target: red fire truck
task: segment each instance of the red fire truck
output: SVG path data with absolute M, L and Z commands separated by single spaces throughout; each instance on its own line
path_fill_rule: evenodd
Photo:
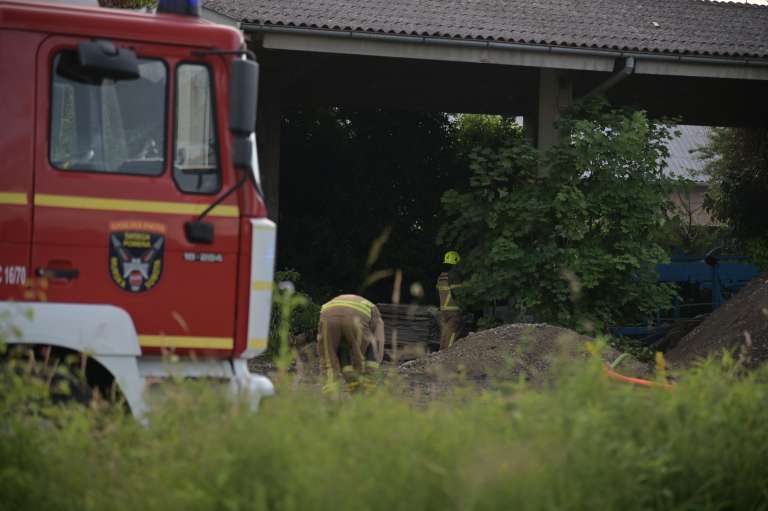
M 248 372 L 247 360 L 266 349 L 273 277 L 275 226 L 268 218 L 260 188 L 255 142 L 255 126 L 258 68 L 237 30 L 207 22 L 194 15 L 198 7 L 171 0 L 152 13 L 90 7 L 0 0 L 0 319 L 15 326 L 3 341 L 27 346 L 46 359 L 74 354 L 86 361 L 86 383 L 103 388 L 116 383 L 135 415 L 145 411 L 145 382 L 170 375 L 228 379 L 233 389 L 247 389 L 255 399 L 274 392 L 269 379 Z

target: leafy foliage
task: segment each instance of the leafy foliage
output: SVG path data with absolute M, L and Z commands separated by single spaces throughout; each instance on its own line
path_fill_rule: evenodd
M 289 343 L 296 336 L 301 335 L 305 336 L 305 341 L 310 342 L 315 340 L 320 312 L 320 305 L 314 302 L 307 294 L 296 291 L 298 284 L 301 280 L 301 275 L 295 270 L 289 269 L 275 272 L 275 283 L 277 288 L 273 294 L 273 300 L 271 312 L 268 347 L 268 351 L 272 354 L 278 354 L 286 345 L 280 341 L 282 336 Z M 283 294 L 284 292 L 293 297 L 289 307 L 285 308 L 286 300 Z
M 374 301 L 388 299 L 391 293 L 391 279 L 363 290 L 361 286 L 371 272 L 381 268 L 403 269 L 405 289 L 415 282 L 420 282 L 428 293 L 434 293 L 432 284 L 440 270 L 440 253 L 434 242 L 439 226 L 440 195 L 456 181 L 459 170 L 454 158 L 453 128 L 446 114 L 328 108 L 311 110 L 293 110 L 286 114 L 283 127 L 281 158 L 280 228 L 278 234 L 278 266 L 296 268 L 304 278 L 304 289 L 321 302 L 343 292 L 361 292 Z M 391 229 L 388 241 L 380 254 L 376 268 L 368 267 L 366 257 L 372 244 L 387 228 Z
M 455 130 L 453 134 L 456 142 L 457 156 L 463 160 L 469 157 L 472 151 L 477 147 L 485 147 L 496 148 L 504 146 L 510 138 L 515 138 L 522 134 L 522 127 L 515 123 L 515 118 L 498 115 L 472 114 L 460 114 L 455 117 L 454 124 Z
M 674 390 L 640 389 L 606 379 L 599 362 L 565 372 L 554 388 L 539 392 L 521 387 L 502 388 L 468 399 L 457 398 L 418 407 L 397 396 L 397 388 L 340 400 L 285 384 L 254 413 L 241 403 L 227 398 L 210 382 L 189 382 L 168 388 L 144 426 L 118 413 L 107 414 L 79 407 L 51 407 L 32 414 L 16 406 L 32 387 L 0 379 L 0 509 L 19 510 L 277 510 L 382 510 L 601 509 L 642 510 L 695 509 L 699 510 L 762 509 L 766 504 L 768 442 L 767 369 L 744 376 L 728 357 L 685 374 Z
M 677 215 L 673 213 L 667 219 L 667 221 L 658 232 L 656 237 L 658 244 L 671 254 L 704 255 L 719 246 L 721 253 L 738 254 L 742 250 L 740 245 L 734 238 L 731 231 L 727 226 L 713 225 L 700 225 L 690 221 L 681 215 Z
M 549 509 L 698 509 L 763 509 L 767 503 L 768 417 L 768 365 L 747 374 L 741 362 L 728 354 L 679 375 L 674 391 L 661 388 L 641 389 L 606 378 L 598 346 L 589 346 L 592 359 L 560 365 L 559 378 L 544 390 L 492 382 L 481 395 L 458 388 L 454 396 L 419 407 L 402 397 L 402 386 L 395 374 L 372 392 L 349 396 L 297 387 L 282 367 L 276 396 L 263 400 L 258 414 L 245 401 L 228 397 L 226 386 L 207 381 L 171 380 L 163 383 L 144 425 L 134 420 L 120 407 L 50 404 L 48 382 L 0 364 L 0 510 L 173 510 L 418 509 L 422 510 Z M 286 346 L 290 313 L 280 323 L 282 347 Z M 656 361 L 659 381 L 666 381 L 663 359 Z M 0 322 L 1 351 L 7 323 Z
M 502 148 L 483 147 L 472 152 L 469 190 L 453 189 L 443 196 L 444 211 L 448 221 L 440 233 L 439 242 L 461 251 L 465 286 L 460 298 L 468 308 L 482 309 L 494 304 L 511 306 L 519 316 L 532 314 L 539 320 L 588 330 L 649 314 L 670 301 L 672 288 L 657 284 L 653 265 L 667 257 L 652 237 L 664 221 L 664 209 L 668 207 L 668 185 L 662 175 L 663 159 L 668 155 L 665 143 L 670 136 L 669 126 L 649 121 L 643 112 L 632 112 L 612 109 L 601 100 L 583 106 L 558 126 L 566 135 L 562 143 L 552 148 L 542 160 L 518 130 Z M 540 176 L 540 169 L 546 169 L 546 176 Z
M 709 145 L 701 150 L 702 156 L 707 162 L 704 171 L 710 178 L 710 189 L 705 200 L 705 207 L 712 213 L 714 217 L 730 226 L 743 251 L 749 255 L 761 266 L 768 267 L 768 215 L 763 214 L 765 207 L 765 198 L 768 194 L 768 128 L 735 129 L 731 128 L 718 128 L 713 130 Z
M 768 235 L 768 215 L 755 213 L 764 209 L 765 198 L 768 194 L 768 129 L 745 129 L 715 128 L 712 133 L 710 145 L 702 149 L 702 155 L 707 161 L 705 171 L 710 177 L 711 190 L 708 195 L 706 205 L 716 218 L 732 226 L 737 234 L 744 238 L 760 237 Z

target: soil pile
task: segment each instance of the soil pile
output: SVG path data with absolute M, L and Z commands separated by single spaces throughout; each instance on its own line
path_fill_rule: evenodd
M 317 352 L 317 343 L 313 342 L 294 346 L 292 364 L 288 370 L 296 375 L 300 381 L 311 382 L 319 381 L 320 372 L 319 359 Z M 249 360 L 249 368 L 252 372 L 272 377 L 277 373 L 277 365 L 271 354 L 265 354 Z
M 390 361 L 385 361 L 383 368 L 385 372 L 398 377 L 404 395 L 411 395 L 421 402 L 443 396 L 458 384 L 466 383 L 477 389 L 487 388 L 495 382 L 516 381 L 521 377 L 533 385 L 538 385 L 551 380 L 556 373 L 560 363 L 566 364 L 575 360 L 586 360 L 589 356 L 585 343 L 594 340 L 568 329 L 542 324 L 508 324 L 496 328 L 473 333 L 457 341 L 451 348 L 425 355 L 397 366 Z M 316 342 L 296 348 L 294 364 L 290 370 L 295 374 L 298 383 L 313 385 L 322 384 Z M 626 357 L 616 370 L 628 376 L 649 377 L 648 367 L 631 357 Z M 274 363 L 264 357 L 251 361 L 251 369 L 262 374 L 274 374 Z M 617 351 L 607 347 L 602 355 L 606 362 L 612 362 L 621 354 Z
M 747 367 L 755 367 L 768 360 L 768 272 L 756 278 L 727 302 L 711 314 L 697 327 L 682 339 L 674 348 L 667 352 L 666 357 L 670 364 L 677 367 L 689 366 L 699 359 L 712 355 L 716 355 L 727 349 L 736 349 L 741 353 Z
M 536 385 L 551 379 L 556 362 L 588 358 L 586 342 L 593 340 L 568 329 L 542 324 L 508 324 L 499 327 L 471 334 L 457 341 L 452 347 L 403 364 L 399 368 L 400 375 L 411 380 L 423 387 L 460 377 L 483 386 L 493 381 L 517 381 L 521 376 L 530 383 Z M 647 367 L 632 358 L 626 358 L 617 370 L 631 376 L 647 376 Z M 602 357 L 608 362 L 615 360 L 620 354 L 615 350 L 607 348 Z M 437 388 L 425 389 L 429 394 L 438 393 L 443 389 Z

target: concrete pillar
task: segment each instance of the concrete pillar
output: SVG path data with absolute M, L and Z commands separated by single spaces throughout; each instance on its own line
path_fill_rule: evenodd
M 551 69 L 540 69 L 538 103 L 538 115 L 536 121 L 537 133 L 536 140 L 537 146 L 542 152 L 559 142 L 560 135 L 554 125 L 555 122 L 565 110 L 571 106 L 573 97 L 572 86 L 572 80 L 566 71 Z
M 268 215 L 271 220 L 277 222 L 279 213 L 279 181 L 281 126 L 281 110 L 279 89 L 268 82 L 260 84 L 256 131 L 262 186 L 265 196 Z
M 538 114 L 535 110 L 534 112 L 525 113 L 523 116 L 524 132 L 525 138 L 531 145 L 535 146 L 537 145 L 538 129 Z

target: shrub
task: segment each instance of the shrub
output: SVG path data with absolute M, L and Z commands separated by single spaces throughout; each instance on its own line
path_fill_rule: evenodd
M 768 127 L 735 129 L 731 128 L 713 129 L 709 145 L 700 150 L 702 158 L 707 162 L 704 171 L 710 178 L 710 187 L 705 202 L 705 206 L 715 218 L 730 225 L 739 239 L 761 239 L 765 241 L 768 236 L 768 220 L 765 216 L 752 213 L 763 208 L 764 197 L 768 191 Z
M 670 302 L 674 291 L 668 286 L 657 284 L 654 265 L 667 257 L 653 237 L 664 221 L 664 211 L 668 204 L 668 183 L 662 176 L 669 126 L 648 120 L 644 113 L 611 109 L 605 102 L 587 104 L 560 123 L 560 130 L 567 135 L 541 159 L 520 131 L 508 139 L 507 145 L 499 149 L 477 148 L 473 154 L 468 190 L 450 190 L 442 197 L 446 221 L 438 241 L 461 252 L 465 287 L 459 291 L 459 299 L 469 308 L 482 309 L 495 304 L 512 306 L 520 317 L 532 315 L 538 320 L 586 330 L 604 327 L 615 322 L 642 319 Z
M 289 342 L 299 335 L 304 336 L 306 342 L 311 342 L 315 340 L 317 333 L 317 328 L 320 312 L 320 305 L 315 303 L 308 295 L 294 291 L 302 276 L 294 270 L 288 269 L 275 272 L 275 281 L 278 288 L 273 295 L 273 304 L 271 313 L 270 332 L 268 351 L 272 354 L 277 354 L 280 349 L 280 326 L 282 322 L 282 306 L 283 302 L 279 289 L 280 285 L 292 287 L 291 294 L 295 294 L 291 303 L 290 318 L 287 325 Z
M 673 390 L 636 388 L 606 379 L 598 363 L 566 370 L 555 387 L 541 392 L 515 386 L 418 406 L 398 397 L 398 386 L 341 400 L 285 385 L 254 414 L 241 403 L 225 399 L 211 383 L 195 382 L 174 387 L 152 413 L 146 428 L 119 414 L 98 414 L 83 408 L 61 407 L 33 416 L 8 407 L 15 390 L 0 382 L 0 509 L 28 510 L 253 510 L 530 509 L 644 509 L 760 509 L 768 505 L 768 428 L 766 369 L 745 376 L 728 356 L 684 374 Z

